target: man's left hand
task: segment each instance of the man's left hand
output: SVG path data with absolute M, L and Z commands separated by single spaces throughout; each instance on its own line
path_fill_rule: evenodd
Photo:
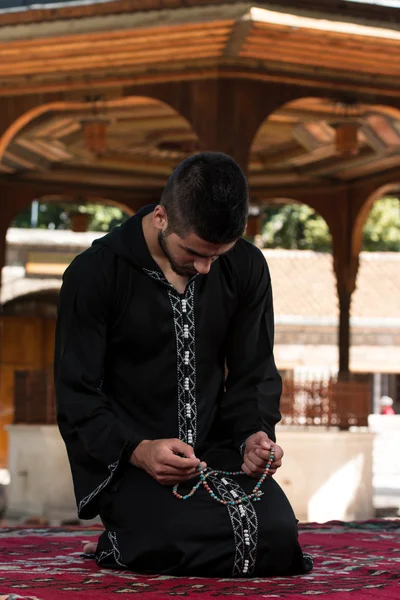
M 269 473 L 274 474 L 278 468 L 282 466 L 282 462 L 283 452 L 282 448 L 269 439 L 268 435 L 264 432 L 260 431 L 247 438 L 242 466 L 242 470 L 249 476 L 255 478 L 260 477 L 264 471 L 270 456 L 270 451 L 274 449 L 274 460 L 270 468 Z

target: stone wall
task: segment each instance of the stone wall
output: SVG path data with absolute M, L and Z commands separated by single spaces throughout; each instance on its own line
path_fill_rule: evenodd
M 297 430 L 277 427 L 277 442 L 283 447 L 285 454 L 282 468 L 278 470 L 275 479 L 285 491 L 299 520 L 308 521 L 325 522 L 331 520 L 361 520 L 370 518 L 374 515 L 373 500 L 372 476 L 373 434 L 361 431 L 349 432 L 330 430 L 319 428 Z
M 333 519 L 366 519 L 373 516 L 372 482 L 372 449 L 373 435 L 369 433 L 355 433 L 319 430 L 290 430 L 279 428 L 278 440 L 285 450 L 284 464 L 275 477 L 288 495 L 298 519 L 321 522 Z M 8 495 L 8 516 L 13 517 L 40 516 L 53 521 L 77 517 L 69 466 L 64 444 L 56 426 L 13 425 L 9 427 L 10 439 L 10 460 L 11 482 Z

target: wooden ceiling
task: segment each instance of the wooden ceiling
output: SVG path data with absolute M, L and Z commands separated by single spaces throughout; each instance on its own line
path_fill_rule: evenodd
M 109 186 L 151 188 L 163 186 L 172 170 L 182 160 L 194 152 L 202 150 L 201 143 L 187 121 L 170 107 L 158 101 L 148 98 L 133 97 L 112 101 L 77 105 L 75 110 L 45 113 L 27 125 L 10 143 L 0 164 L 4 173 L 15 173 L 24 178 L 89 183 L 102 181 Z M 343 108 L 328 99 L 306 98 L 288 104 L 274 113 L 264 122 L 254 140 L 249 163 L 249 183 L 258 188 L 282 184 L 299 185 L 326 182 L 344 182 L 400 165 L 400 112 L 379 106 L 358 105 L 358 152 L 353 156 L 339 156 L 336 149 L 334 124 L 344 117 Z M 83 130 L 84 119 L 91 115 L 94 109 L 100 117 L 107 119 L 107 143 L 105 152 L 95 156 L 85 148 Z
M 359 105 L 346 108 L 332 100 L 313 98 L 306 98 L 288 104 L 270 116 L 261 127 L 253 143 L 250 166 L 251 182 L 257 187 L 285 184 L 312 184 L 324 182 L 344 183 L 400 165 L 400 111 L 377 106 Z M 354 155 L 340 155 L 337 150 L 335 125 L 343 120 L 351 118 L 352 113 L 357 114 L 358 128 L 358 148 Z
M 170 107 L 150 98 L 119 98 L 122 82 L 144 82 L 153 77 L 158 81 L 187 76 L 202 78 L 228 67 L 239 70 L 241 76 L 277 73 L 287 82 L 308 80 L 310 96 L 283 106 L 265 121 L 254 140 L 249 163 L 249 183 L 257 188 L 286 184 L 297 185 L 324 182 L 346 182 L 400 165 L 400 112 L 363 103 L 357 106 L 360 123 L 358 134 L 358 154 L 349 158 L 336 153 L 334 121 L 340 116 L 340 107 L 333 99 L 313 98 L 311 86 L 323 83 L 333 96 L 342 89 L 390 90 L 392 95 L 400 94 L 400 41 L 399 25 L 375 24 L 366 21 L 322 18 L 323 13 L 305 11 L 295 7 L 291 11 L 280 9 L 272 2 L 268 8 L 256 8 L 248 3 L 229 2 L 222 4 L 119 14 L 101 13 L 95 18 L 82 14 L 81 18 L 10 26 L 0 29 L 0 96 L 30 95 L 54 89 L 69 93 L 74 101 L 59 110 L 50 109 L 34 117 L 10 135 L 3 155 L 0 140 L 0 176 L 34 180 L 77 182 L 128 188 L 158 188 L 164 185 L 172 169 L 184 158 L 202 147 L 190 124 Z M 82 121 L 94 111 L 108 119 L 106 152 L 95 157 L 84 147 Z M 98 91 L 105 100 L 95 106 L 87 97 Z
M 108 185 L 123 186 L 155 187 L 164 185 L 173 168 L 187 156 L 200 149 L 199 143 L 188 122 L 170 107 L 158 101 L 148 98 L 134 97 L 107 102 L 89 103 L 87 109 L 83 103 L 73 111 L 52 112 L 46 113 L 30 123 L 14 138 L 4 155 L 1 163 L 8 172 L 14 172 L 31 178 L 44 179 L 55 178 L 90 183 L 102 180 Z M 83 121 L 92 115 L 94 111 L 107 120 L 106 151 L 100 155 L 94 155 L 84 147 Z

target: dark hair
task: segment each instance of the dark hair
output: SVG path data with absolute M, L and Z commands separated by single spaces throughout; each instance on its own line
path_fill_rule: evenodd
M 248 187 L 245 175 L 237 163 L 226 154 L 213 152 L 204 152 L 192 156 L 184 160 L 172 173 L 162 195 L 160 204 L 166 211 L 168 219 L 168 232 L 173 232 L 181 236 L 193 232 L 202 239 L 211 243 L 220 244 L 231 243 L 241 237 L 245 230 L 248 212 Z

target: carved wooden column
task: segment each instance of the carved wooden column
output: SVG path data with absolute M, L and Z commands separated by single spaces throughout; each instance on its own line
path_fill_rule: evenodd
M 140 95 L 155 98 L 170 105 L 191 124 L 199 139 L 202 150 L 225 152 L 234 158 L 243 169 L 247 170 L 249 152 L 255 135 L 262 122 L 273 112 L 286 103 L 298 97 L 299 92 L 296 87 L 277 83 L 243 79 L 217 78 L 136 86 L 126 86 L 123 96 Z
M 350 359 L 351 331 L 350 320 L 352 295 L 355 289 L 359 262 L 359 254 L 361 247 L 361 243 L 355 243 L 355 221 L 356 209 L 352 192 L 348 190 L 339 192 L 333 208 L 333 213 L 330 224 L 332 236 L 334 269 L 336 276 L 339 307 L 339 330 L 338 334 L 339 356 L 339 376 L 346 376 L 350 371 Z
M 340 312 L 339 317 L 339 333 L 338 337 L 339 351 L 339 374 L 347 374 L 350 370 L 349 366 L 350 364 L 350 345 L 351 341 L 350 336 L 350 315 L 352 291 L 344 285 L 338 283 L 338 290 L 339 308 Z
M 236 160 L 243 170 L 247 172 L 250 151 L 255 136 L 261 124 L 271 113 L 279 108 L 287 99 L 283 97 L 280 89 L 274 89 L 278 86 L 255 81 L 231 79 L 226 78 L 205 82 L 199 82 L 191 95 L 191 110 L 188 116 L 205 150 L 225 152 Z M 205 89 L 200 90 L 200 85 Z

